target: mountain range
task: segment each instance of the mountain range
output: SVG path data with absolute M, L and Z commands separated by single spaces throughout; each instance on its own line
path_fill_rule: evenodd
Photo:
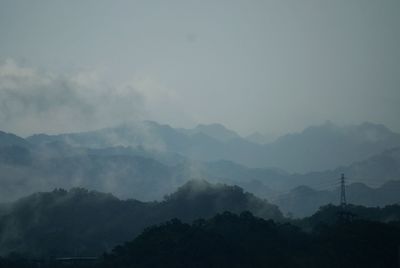
M 208 161 L 229 160 L 252 168 L 278 168 L 290 172 L 303 173 L 331 169 L 363 160 L 385 150 L 400 146 L 400 135 L 379 124 L 365 123 L 357 125 L 339 127 L 330 122 L 317 126 L 308 127 L 301 132 L 285 135 L 268 144 L 258 144 L 243 138 L 233 131 L 219 124 L 205 125 L 200 125 L 192 129 L 177 129 L 150 121 L 144 121 L 90 132 L 53 135 L 38 134 L 28 137 L 28 141 L 34 144 L 41 144 L 56 141 L 61 141 L 73 146 L 89 148 L 99 148 L 119 146 L 141 146 L 147 150 L 152 150 L 177 153 L 196 161 Z
M 162 200 L 165 195 L 170 193 L 190 179 L 207 179 L 208 181 L 238 185 L 246 190 L 280 205 L 285 213 L 292 213 L 295 217 L 309 215 L 322 205 L 329 203 L 337 203 L 338 193 L 334 191 L 338 186 L 340 174 L 345 173 L 348 184 L 359 183 L 358 192 L 365 193 L 365 187 L 374 189 L 390 181 L 400 180 L 400 147 L 396 147 L 398 134 L 392 132 L 383 126 L 367 123 L 356 126 L 338 127 L 329 122 L 323 125 L 308 128 L 301 133 L 286 135 L 267 145 L 259 145 L 246 140 L 221 125 L 200 125 L 193 129 L 175 129 L 169 126 L 146 121 L 135 124 L 127 125 L 90 132 L 53 135 L 37 134 L 25 139 L 9 133 L 0 132 L 0 202 L 7 202 L 38 191 L 49 191 L 55 188 L 83 187 L 94 190 L 113 193 L 119 198 L 133 198 L 143 201 Z M 353 153 L 354 161 L 347 160 L 349 164 L 322 171 L 316 171 L 304 173 L 292 173 L 277 167 L 249 167 L 229 159 L 235 159 L 243 150 L 236 151 L 231 148 L 240 148 L 239 144 L 243 145 L 247 151 L 254 147 L 256 152 L 269 151 L 265 148 L 287 148 L 291 145 L 301 151 L 310 148 L 320 148 L 302 156 L 298 153 L 298 158 L 325 158 L 325 161 L 344 152 L 357 150 L 366 156 L 376 151 L 372 156 L 364 158 Z M 205 158 L 217 159 L 212 151 L 222 154 L 229 158 L 210 161 L 201 161 L 192 155 L 194 151 L 202 154 Z M 389 202 L 378 200 L 370 203 L 358 202 L 363 205 L 383 205 Z M 294 150 L 282 150 L 281 156 L 288 154 L 295 158 Z M 221 148 L 230 148 L 234 151 L 229 153 Z M 336 147 L 331 154 L 330 147 Z M 249 153 L 249 157 L 255 156 Z
M 84 187 L 101 191 L 111 192 L 121 198 L 136 198 L 143 201 L 160 200 L 164 195 L 173 191 L 187 180 L 203 178 L 215 182 L 221 182 L 239 185 L 248 191 L 273 201 L 297 186 L 306 185 L 317 190 L 331 190 L 336 188 L 340 173 L 345 173 L 351 183 L 360 182 L 375 187 L 379 186 L 387 181 L 400 179 L 400 148 L 396 148 L 383 152 L 363 161 L 348 166 L 322 172 L 314 172 L 303 174 L 293 174 L 277 169 L 269 168 L 249 168 L 233 162 L 224 160 L 212 162 L 206 162 L 192 161 L 180 155 L 166 152 L 147 151 L 142 148 L 120 147 L 93 149 L 74 147 L 60 141 L 53 141 L 45 144 L 22 146 L 15 145 L 0 147 L 1 201 L 8 201 L 36 191 L 50 190 L 59 187 L 67 188 L 76 187 Z

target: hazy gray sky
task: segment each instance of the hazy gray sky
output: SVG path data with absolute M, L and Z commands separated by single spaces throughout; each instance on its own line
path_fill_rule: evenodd
M 151 119 L 177 126 L 192 126 L 198 123 L 219 122 L 245 135 L 253 131 L 278 133 L 299 130 L 310 124 L 319 124 L 329 119 L 342 124 L 348 124 L 369 121 L 385 124 L 394 130 L 400 131 L 400 0 L 362 0 L 222 1 L 214 0 L 150 1 L 53 0 L 43 1 L 0 0 L 0 129 L 24 135 L 34 132 L 53 132 L 82 130 L 110 125 L 133 119 Z

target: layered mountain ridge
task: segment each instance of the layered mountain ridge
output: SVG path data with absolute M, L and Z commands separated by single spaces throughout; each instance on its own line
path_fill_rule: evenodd
M 282 169 L 291 172 L 301 173 L 331 169 L 363 160 L 385 150 L 400 146 L 400 135 L 379 124 L 365 123 L 358 125 L 339 127 L 330 122 L 317 126 L 308 127 L 301 132 L 285 135 L 268 144 L 258 144 L 241 137 L 236 133 L 219 124 L 205 125 L 200 125 L 192 129 L 177 129 L 150 121 L 144 121 L 90 132 L 53 135 L 38 134 L 28 137 L 27 140 L 34 144 L 41 144 L 53 141 L 61 141 L 74 146 L 90 148 L 99 148 L 119 146 L 141 146 L 147 150 L 165 151 L 180 154 L 197 161 L 208 161 L 229 160 L 250 167 L 258 168 L 273 167 Z

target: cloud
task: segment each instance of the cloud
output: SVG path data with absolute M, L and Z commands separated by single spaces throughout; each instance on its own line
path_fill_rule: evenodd
M 146 73 L 137 72 L 124 87 L 129 86 L 134 87 L 137 92 L 142 95 L 145 103 L 145 110 L 146 118 L 152 120 L 177 126 L 192 125 L 196 123 L 193 119 L 192 112 L 190 105 L 190 99 L 184 97 L 182 92 L 178 92 L 176 88 L 167 86 L 164 81 L 160 81 L 159 76 Z
M 42 72 L 35 69 L 21 66 L 11 59 L 0 64 L 0 122 L 1 130 L 12 132 L 22 135 L 28 135 L 34 133 L 55 133 L 90 130 L 136 120 L 141 117 L 144 107 L 144 96 L 130 84 L 119 86 L 110 86 L 101 79 L 99 73 L 95 71 L 84 71 L 73 74 L 55 74 L 47 72 Z

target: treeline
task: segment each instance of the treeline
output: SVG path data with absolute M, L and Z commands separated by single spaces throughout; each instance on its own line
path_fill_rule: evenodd
M 249 212 L 244 212 L 239 215 L 227 212 L 223 212 L 207 220 L 199 219 L 190 224 L 175 219 L 148 228 L 133 240 L 122 245 L 115 247 L 111 252 L 103 254 L 97 261 L 91 262 L 84 261 L 78 262 L 44 261 L 40 262 L 41 267 L 85 267 L 108 268 L 175 267 L 216 267 L 220 268 L 229 267 L 302 267 L 306 268 L 321 267 L 333 268 L 378 267 L 393 268 L 398 267 L 398 257 L 400 242 L 400 226 L 398 222 L 383 223 L 358 219 L 352 222 L 327 224 L 317 224 L 311 231 L 307 232 L 290 223 L 279 223 L 272 220 L 265 220 L 254 216 Z M 14 258 L 0 259 L 0 267 L 15 268 L 38 267 L 38 261 Z
M 277 207 L 244 191 L 240 187 L 208 183 L 204 181 L 191 181 L 160 202 L 141 202 L 134 200 L 121 200 L 111 195 L 78 188 L 67 191 L 62 189 L 32 195 L 12 204 L 0 207 L 0 257 L 0 268 L 51 267 L 183 267 L 383 267 L 394 267 L 400 244 L 400 205 L 370 208 L 350 205 L 345 209 L 354 215 L 354 220 L 345 224 L 337 221 L 341 207 L 330 205 L 322 207 L 311 217 L 300 219 L 284 218 Z M 95 260 L 79 257 L 98 257 Z
M 116 248 L 109 254 L 105 254 L 98 267 L 211 267 L 339 267 L 343 268 L 366 267 L 398 267 L 398 257 L 400 242 L 400 226 L 395 223 L 385 223 L 361 220 L 345 223 L 337 223 L 329 225 L 323 224 L 316 225 L 311 232 L 306 232 L 291 223 L 277 223 L 272 220 L 266 220 L 255 217 L 249 212 L 242 213 L 238 215 L 226 212 L 218 215 L 208 220 L 199 220 L 189 225 L 176 219 L 148 229 L 134 240 Z
M 74 256 L 96 256 L 106 251 L 110 251 L 113 247 L 136 237 L 147 227 L 164 222 L 173 218 L 178 218 L 186 222 L 190 222 L 198 218 L 209 218 L 224 211 L 239 213 L 249 210 L 260 218 L 282 220 L 283 217 L 278 208 L 264 200 L 260 199 L 236 186 L 230 186 L 219 184 L 211 184 L 205 181 L 190 181 L 160 202 L 142 202 L 135 200 L 121 200 L 110 194 L 101 193 L 78 188 L 67 191 L 62 189 L 58 189 L 51 192 L 37 193 L 22 199 L 6 207 L 0 209 L 0 256 L 5 256 L 11 253 L 17 253 L 30 258 L 38 258 Z

